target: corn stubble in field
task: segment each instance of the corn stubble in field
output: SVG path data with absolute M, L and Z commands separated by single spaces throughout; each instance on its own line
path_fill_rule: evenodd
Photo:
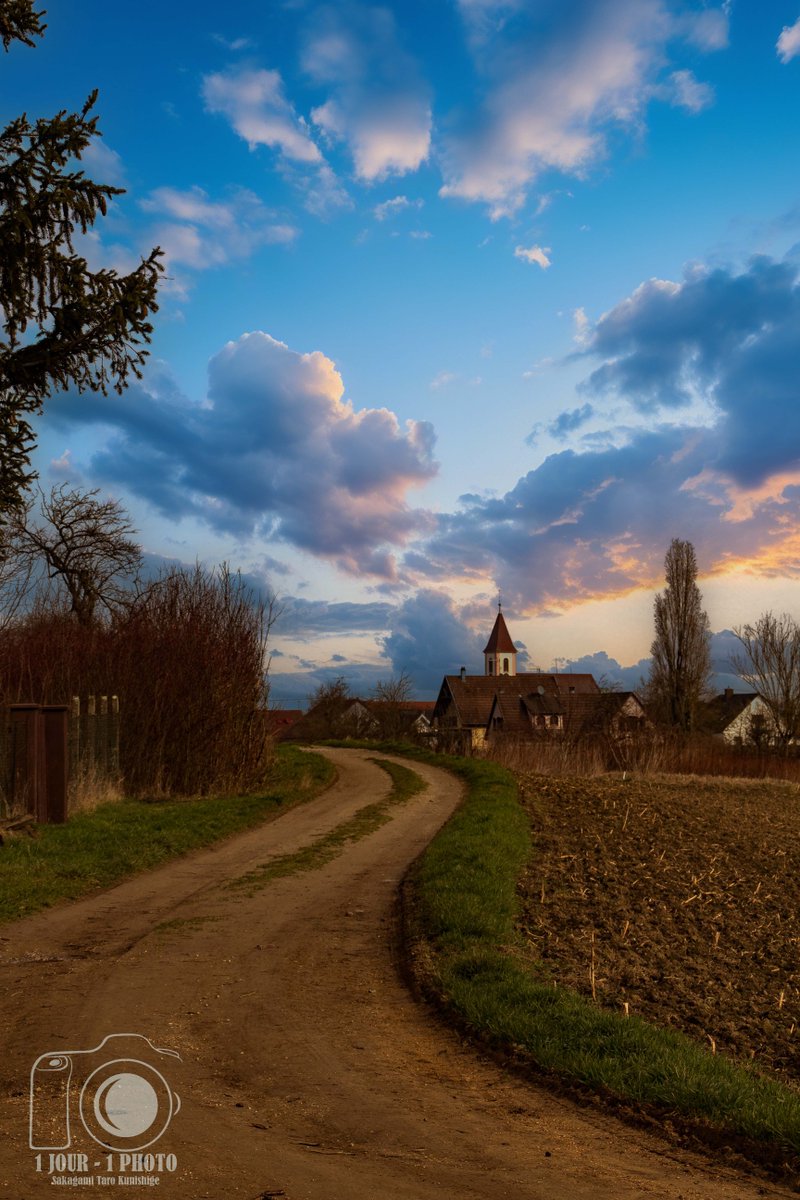
M 523 797 L 533 825 L 534 855 L 521 883 L 520 927 L 534 955 L 558 983 L 595 998 L 598 1004 L 683 1031 L 713 1051 L 752 1061 L 790 1083 L 800 1084 L 800 788 L 791 784 L 673 778 L 623 780 L 615 777 L 583 779 L 530 776 L 523 779 Z

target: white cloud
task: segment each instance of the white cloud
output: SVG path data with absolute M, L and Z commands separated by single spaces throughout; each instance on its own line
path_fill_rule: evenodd
M 674 25 L 678 33 L 683 35 L 689 42 L 705 52 L 713 52 L 727 47 L 729 38 L 729 1 L 717 9 L 706 9 L 677 15 L 674 19 Z
M 341 140 L 349 143 L 357 176 L 364 181 L 381 180 L 392 174 L 401 175 L 415 170 L 427 159 L 430 148 L 430 110 L 427 104 L 413 97 L 397 96 L 384 99 L 373 107 L 367 104 L 359 112 L 354 105 L 345 104 L 332 99 L 311 112 L 312 121 L 333 141 Z
M 353 201 L 346 189 L 328 163 L 323 162 L 315 169 L 299 169 L 288 163 L 282 163 L 281 173 L 288 182 L 298 189 L 302 196 L 305 209 L 319 218 L 326 219 L 338 210 L 345 210 L 353 207 Z
M 800 18 L 791 26 L 784 26 L 776 44 L 776 49 L 779 57 L 783 63 L 787 63 L 792 59 L 800 54 Z
M 657 79 L 665 64 L 667 43 L 680 36 L 707 50 L 721 46 L 728 34 L 725 10 L 715 10 L 692 22 L 671 16 L 663 0 L 606 0 L 602 5 L 585 0 L 551 9 L 546 25 L 539 17 L 538 6 L 477 0 L 460 0 L 460 7 L 470 33 L 476 68 L 485 81 L 483 105 L 478 113 L 467 114 L 441 147 L 445 181 L 440 194 L 488 204 L 492 219 L 514 215 L 525 202 L 529 188 L 543 173 L 552 170 L 580 176 L 606 153 L 606 131 L 614 125 L 640 130 L 645 106 L 661 92 Z M 710 89 L 694 80 L 690 72 L 679 72 L 668 90 L 670 98 L 695 112 L 710 101 Z
M 458 375 L 453 372 L 442 370 L 429 382 L 429 387 L 435 391 L 447 386 L 458 379 Z
M 502 31 L 508 19 L 523 6 L 524 0 L 457 0 L 458 7 L 467 27 L 472 42 L 476 45 L 481 45 L 493 36 Z
M 420 209 L 423 205 L 423 201 L 419 199 L 411 201 L 404 195 L 399 195 L 375 206 L 373 212 L 376 220 L 381 221 L 394 216 L 401 212 L 410 208 Z
M 254 44 L 251 39 L 244 37 L 239 37 L 232 39 L 228 39 L 217 33 L 211 34 L 215 41 L 231 52 L 235 53 L 254 48 Z
M 117 243 L 104 243 L 99 229 L 87 229 L 85 234 L 77 232 L 73 239 L 76 251 L 85 257 L 91 270 L 98 271 L 104 268 L 113 269 L 123 276 L 135 270 L 142 259 L 131 247 Z M 151 242 L 148 246 L 148 252 L 152 245 Z
M 244 189 L 235 190 L 223 201 L 211 200 L 203 189 L 194 187 L 184 191 L 169 187 L 156 189 L 140 203 L 143 210 L 154 215 L 158 220 L 150 232 L 164 250 L 169 267 L 180 266 L 201 270 L 221 265 L 233 259 L 247 257 L 262 245 L 291 243 L 298 235 L 297 228 L 284 221 L 278 220 L 273 212 L 265 207 L 255 194 Z
M 81 473 L 73 461 L 71 449 L 66 448 L 60 457 L 52 459 L 48 466 L 48 474 L 50 478 L 63 482 L 80 483 L 82 479 Z
M 314 83 L 330 88 L 328 98 L 311 112 L 311 119 L 330 143 L 343 142 L 351 152 L 357 177 L 368 182 L 414 171 L 427 159 L 430 150 L 431 114 L 427 87 L 422 83 L 416 62 L 401 46 L 393 14 L 388 9 L 367 7 L 354 3 L 338 8 L 328 8 L 317 12 L 303 51 L 303 67 Z
M 697 80 L 691 71 L 687 70 L 674 71 L 669 77 L 667 94 L 674 107 L 681 107 L 692 113 L 696 113 L 701 111 L 712 103 L 714 99 L 714 89 L 709 85 Z
M 207 110 L 225 116 L 251 149 L 259 145 L 265 145 L 278 150 L 291 160 L 307 163 L 321 162 L 321 153 L 311 137 L 307 124 L 285 97 L 280 72 L 261 69 L 240 69 L 204 76 L 202 92 Z
M 82 153 L 81 160 L 84 167 L 103 184 L 122 185 L 125 181 L 125 173 L 123 163 L 119 153 L 110 148 L 101 138 L 95 137 L 89 144 Z
M 584 346 L 589 344 L 591 333 L 591 324 L 587 316 L 583 307 L 578 307 L 572 312 L 575 328 L 573 339 L 578 345 Z
M 242 538 L 255 534 L 289 543 L 353 572 L 393 578 L 396 570 L 392 550 L 431 525 L 429 513 L 409 506 L 407 492 L 427 482 L 436 473 L 434 428 L 426 421 L 401 421 L 386 408 L 355 408 L 344 396 L 344 383 L 333 361 L 321 352 L 299 353 L 259 330 L 227 343 L 209 362 L 209 392 L 205 404 L 191 404 L 171 382 L 148 377 L 147 386 L 136 383 L 121 397 L 94 396 L 88 407 L 79 396 L 61 394 L 47 413 L 57 428 L 70 429 L 92 423 L 115 431 L 87 466 L 92 479 L 111 480 L 147 500 L 177 523 L 184 515 L 199 518 L 220 531 Z
M 550 247 L 543 248 L 538 245 L 534 245 L 528 248 L 521 246 L 516 247 L 514 253 L 515 257 L 531 264 L 536 264 L 543 269 L 549 268 L 551 264 L 551 260 L 548 256 L 551 252 Z
M 141 207 L 146 211 L 164 213 L 179 220 L 198 223 L 214 227 L 229 227 L 233 224 L 234 218 L 231 206 L 210 201 L 207 195 L 199 186 L 184 191 L 165 186 L 154 190 L 149 197 L 141 201 Z

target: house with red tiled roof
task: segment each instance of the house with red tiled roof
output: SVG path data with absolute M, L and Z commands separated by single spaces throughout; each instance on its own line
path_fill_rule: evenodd
M 268 709 L 264 716 L 265 727 L 269 735 L 277 741 L 286 740 L 292 728 L 304 715 L 303 710 L 297 709 L 276 709 Z
M 517 672 L 517 650 L 500 609 L 484 651 L 485 671 L 483 676 L 467 675 L 465 667 L 458 675 L 445 675 L 433 712 L 433 723 L 440 735 L 440 743 L 470 751 L 483 745 L 492 720 L 497 723 L 493 727 L 525 732 L 531 728 L 563 729 L 566 711 L 565 702 L 569 697 L 579 695 L 600 696 L 600 689 L 591 674 Z
M 526 738 L 551 733 L 579 736 L 628 733 L 646 722 L 644 707 L 634 692 L 603 693 L 592 675 L 586 673 L 516 672 L 517 652 L 501 609 L 484 650 L 485 672 L 482 676 L 467 675 L 465 667 L 458 675 L 445 675 L 433 712 L 433 723 L 442 747 L 469 753 L 500 737 Z

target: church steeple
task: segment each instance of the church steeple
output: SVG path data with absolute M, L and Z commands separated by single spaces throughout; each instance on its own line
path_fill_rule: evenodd
M 502 606 L 498 602 L 498 613 L 495 623 L 484 651 L 486 675 L 516 675 L 516 659 L 517 651 L 510 636 L 502 611 Z

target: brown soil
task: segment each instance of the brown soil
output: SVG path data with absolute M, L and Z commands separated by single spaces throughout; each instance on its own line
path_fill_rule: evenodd
M 671 778 L 667 780 L 575 779 L 529 779 L 526 783 L 527 805 L 532 816 L 536 849 L 524 886 L 523 926 L 533 948 L 558 981 L 587 995 L 592 992 L 592 969 L 597 1000 L 608 1007 L 624 1007 L 656 1023 L 676 1027 L 717 1052 L 752 1060 L 790 1082 L 800 1082 L 800 789 L 794 784 Z
M 40 1055 L 71 1051 L 77 1086 L 110 1051 L 86 1055 L 110 1034 L 138 1034 L 180 1054 L 182 1062 L 149 1053 L 183 1104 L 151 1151 L 177 1155 L 176 1171 L 157 1171 L 159 1195 L 181 1200 L 248 1200 L 279 1195 L 294 1200 L 751 1200 L 758 1195 L 786 1196 L 787 1190 L 748 1178 L 518 1080 L 479 1056 L 412 999 L 398 976 L 393 912 L 398 886 L 408 867 L 459 801 L 458 784 L 443 772 L 419 766 L 429 789 L 395 812 L 390 822 L 317 871 L 282 878 L 251 894 L 224 886 L 272 857 L 306 845 L 388 791 L 388 778 L 359 751 L 330 750 L 341 778 L 324 796 L 226 844 L 138 877 L 104 893 L 3 928 L 2 1056 L 0 1068 L 0 1195 L 14 1200 L 54 1195 L 48 1175 L 37 1172 L 28 1140 L 28 1085 L 32 1064 Z M 76 1087 L 72 1088 L 72 1151 L 86 1153 L 92 1177 L 103 1175 L 106 1151 L 91 1141 L 75 1114 Z M 60 1184 L 61 1192 L 143 1196 L 153 1187 L 95 1182 L 94 1186 Z M 55 1094 L 48 1109 L 40 1095 L 36 1115 L 51 1131 L 64 1111 L 63 1097 Z

